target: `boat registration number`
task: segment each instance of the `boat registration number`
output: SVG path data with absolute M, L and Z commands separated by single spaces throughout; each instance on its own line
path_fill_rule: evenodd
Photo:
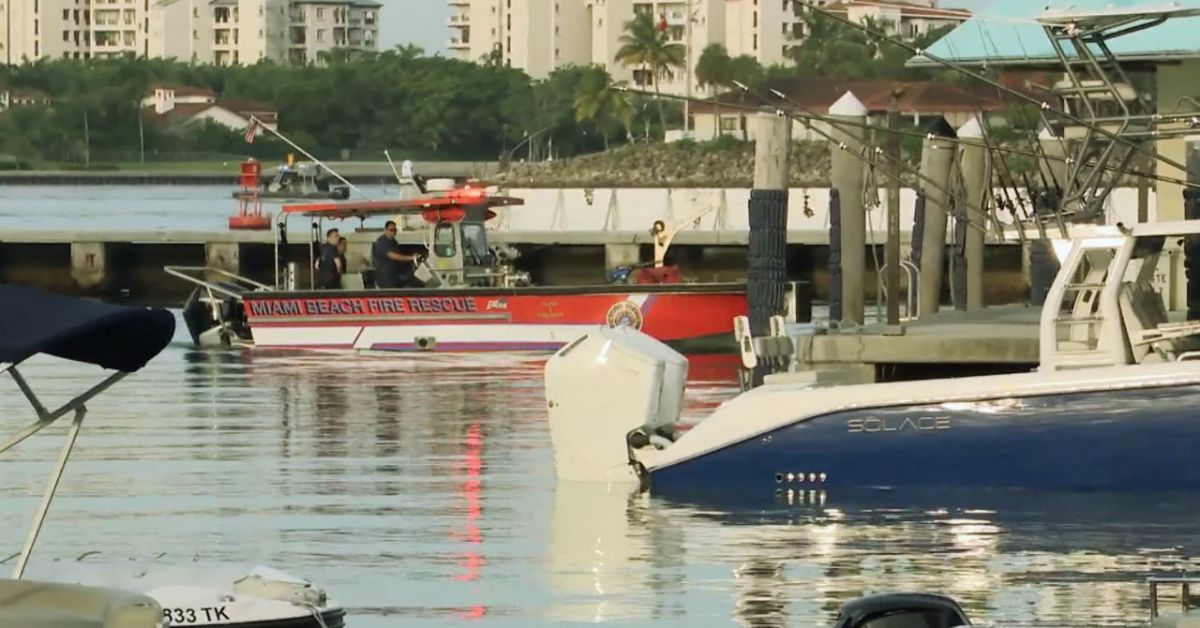
M 163 608 L 163 617 L 172 625 L 182 625 L 200 623 L 209 623 L 217 621 L 232 621 L 224 605 L 214 607 L 184 608 Z

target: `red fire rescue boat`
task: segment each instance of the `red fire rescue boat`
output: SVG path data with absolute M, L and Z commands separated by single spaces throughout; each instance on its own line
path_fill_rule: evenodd
M 495 208 L 524 204 L 521 199 L 490 194 L 478 187 L 464 186 L 437 195 L 407 200 L 331 202 L 283 206 L 275 221 L 277 270 L 274 287 L 214 269 L 167 267 L 168 272 L 198 285 L 184 308 L 184 318 L 196 344 L 243 344 L 256 347 L 404 351 L 554 351 L 595 325 L 630 325 L 689 354 L 734 351 L 734 317 L 746 314 L 745 284 L 727 283 L 636 283 L 565 286 L 532 286 L 528 274 L 514 268 L 517 251 L 489 245 L 485 223 L 496 216 Z M 289 217 L 305 217 L 315 241 L 329 226 L 328 221 L 419 216 L 425 221 L 421 248 L 426 255 L 414 271 L 426 288 L 375 289 L 370 268 L 343 275 L 341 290 L 313 290 L 315 253 L 302 262 L 310 269 L 306 280 L 298 276 L 301 261 L 287 258 L 283 242 Z M 209 281 L 213 273 L 225 275 L 224 281 Z

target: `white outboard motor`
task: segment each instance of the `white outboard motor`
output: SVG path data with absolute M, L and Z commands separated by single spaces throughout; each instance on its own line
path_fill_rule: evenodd
M 637 481 L 638 476 L 630 462 L 630 450 L 650 446 L 661 448 L 670 445 L 681 412 L 688 363 L 682 355 L 655 339 L 628 326 L 612 328 L 600 327 L 560 349 L 545 365 L 545 380 L 549 419 L 557 473 L 559 480 L 588 481 Z

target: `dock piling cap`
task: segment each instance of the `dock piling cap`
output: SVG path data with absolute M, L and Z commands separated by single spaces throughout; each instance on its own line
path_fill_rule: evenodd
M 828 111 L 829 115 L 835 115 L 853 117 L 862 117 L 867 115 L 868 111 L 864 104 L 850 91 L 848 91 L 831 105 Z
M 972 117 L 965 123 L 959 127 L 956 133 L 959 138 L 972 139 L 981 139 L 983 135 L 982 129 L 976 117 Z

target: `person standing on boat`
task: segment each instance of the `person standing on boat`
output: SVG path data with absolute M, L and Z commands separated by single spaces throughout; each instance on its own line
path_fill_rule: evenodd
M 327 230 L 326 237 L 326 242 L 322 244 L 320 255 L 317 264 L 317 270 L 318 286 L 322 289 L 341 289 L 341 277 L 345 270 L 345 256 L 339 252 L 339 243 L 345 239 L 340 237 L 339 230 L 335 228 Z
M 395 288 L 418 287 L 417 280 L 414 275 L 414 264 L 417 260 L 417 256 L 403 253 L 400 246 L 396 241 L 397 226 L 394 221 L 388 221 L 385 225 L 384 232 L 376 241 L 372 248 L 372 261 L 374 266 L 376 286 L 380 288 Z

